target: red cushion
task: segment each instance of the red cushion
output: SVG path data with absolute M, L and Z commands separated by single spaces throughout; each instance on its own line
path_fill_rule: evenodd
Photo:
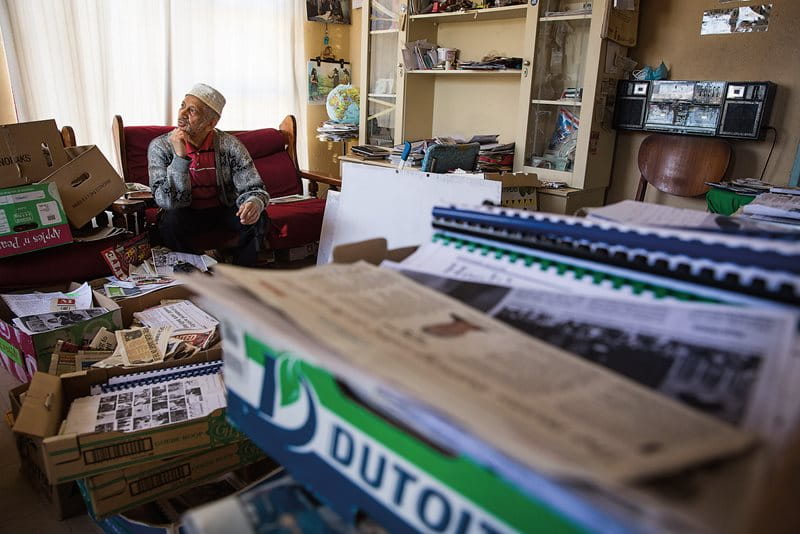
M 288 153 L 284 151 L 265 157 L 254 160 L 255 165 L 260 176 L 265 184 L 265 188 L 271 197 L 278 197 L 302 193 L 302 184 L 295 167 Z
M 137 126 L 133 127 L 124 127 L 128 176 L 126 180 L 146 185 L 149 185 L 149 179 L 147 155 L 147 150 L 150 142 L 156 137 L 172 130 L 174 127 L 164 126 Z
M 269 205 L 268 210 L 270 221 L 270 227 L 267 235 L 267 239 L 272 249 L 286 249 L 305 245 L 319 240 L 325 204 L 325 199 L 312 199 L 291 203 Z
M 100 255 L 101 251 L 125 240 L 126 236 L 116 236 L 95 242 L 81 243 L 74 243 L 49 249 L 7 258 L 0 260 L 0 290 L 20 289 L 47 286 L 70 281 L 81 282 L 110 275 L 111 271 Z
M 234 132 L 235 136 L 244 144 L 254 161 L 255 166 L 265 185 L 267 192 L 274 197 L 284 196 L 302 193 L 302 184 L 295 167 L 286 149 L 286 142 L 282 133 L 278 130 L 271 128 L 241 132 Z

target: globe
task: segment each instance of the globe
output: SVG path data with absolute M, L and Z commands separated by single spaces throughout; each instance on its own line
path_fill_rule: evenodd
M 331 90 L 327 96 L 326 105 L 326 109 L 330 120 L 337 123 L 354 124 L 358 124 L 360 112 L 359 107 L 359 91 L 357 87 L 342 84 Z

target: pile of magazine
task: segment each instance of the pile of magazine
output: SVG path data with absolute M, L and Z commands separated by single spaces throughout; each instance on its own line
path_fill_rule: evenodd
M 325 141 L 340 141 L 353 139 L 358 137 L 359 125 L 355 124 L 340 123 L 328 120 L 324 122 L 321 126 L 317 128 L 317 139 Z

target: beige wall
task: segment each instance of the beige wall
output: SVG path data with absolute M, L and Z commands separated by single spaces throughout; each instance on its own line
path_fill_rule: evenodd
M 339 176 L 338 156 L 342 153 L 342 143 L 332 143 L 320 141 L 316 137 L 316 128 L 328 118 L 325 106 L 319 105 L 307 105 L 307 135 L 309 170 L 331 176 Z M 331 45 L 337 58 L 341 58 L 351 62 L 353 80 L 358 80 L 358 58 L 351 55 L 352 47 L 355 43 L 355 50 L 359 49 L 361 9 L 351 10 L 352 25 L 328 24 L 328 31 Z M 319 56 L 323 49 L 323 41 L 325 30 L 325 24 L 305 21 L 304 26 L 304 42 L 307 58 Z
M 646 65 L 658 65 L 662 59 L 669 66 L 671 79 L 750 80 L 770 80 L 779 86 L 770 124 L 778 130 L 778 140 L 764 179 L 779 184 L 787 183 L 800 137 L 800 17 L 800 0 L 768 0 L 774 5 L 768 32 L 699 36 L 703 10 L 762 3 L 750 1 L 722 4 L 717 0 L 643 0 L 641 9 L 638 46 L 630 50 L 630 55 Z M 607 198 L 608 203 L 634 197 L 639 177 L 636 160 L 638 148 L 646 134 L 620 132 L 617 139 L 613 175 Z M 770 150 L 772 135 L 769 131 L 766 142 L 731 141 L 734 157 L 728 172 L 728 177 L 758 177 Z M 684 199 L 660 193 L 648 188 L 647 201 L 686 207 L 704 207 L 703 199 Z
M 0 38 L 0 124 L 7 124 L 17 122 L 15 106 L 14 105 L 12 92 L 4 44 L 2 38 Z

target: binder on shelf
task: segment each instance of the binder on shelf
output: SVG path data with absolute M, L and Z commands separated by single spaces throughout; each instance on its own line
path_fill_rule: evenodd
M 433 225 L 435 229 L 474 239 L 488 246 L 497 246 L 498 242 L 511 246 L 517 253 L 548 252 L 567 258 L 572 262 L 579 260 L 591 263 L 581 265 L 582 269 L 593 268 L 603 271 L 611 267 L 622 269 L 621 274 L 641 283 L 643 277 L 656 276 L 662 280 L 655 285 L 664 285 L 663 279 L 687 282 L 693 292 L 707 293 L 711 289 L 754 296 L 760 299 L 797 306 L 800 302 L 800 242 L 768 239 L 691 230 L 638 226 L 609 222 L 598 222 L 572 217 L 491 207 L 473 208 L 439 207 L 433 208 Z

